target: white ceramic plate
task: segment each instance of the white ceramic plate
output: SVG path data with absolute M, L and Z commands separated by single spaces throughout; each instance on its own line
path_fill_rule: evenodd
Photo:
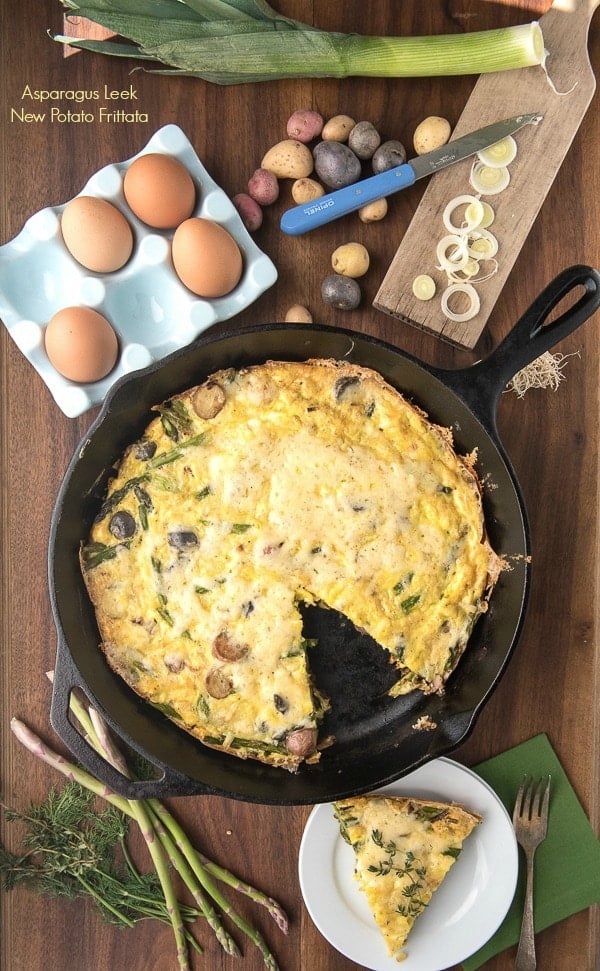
M 86 270 L 71 257 L 63 243 L 59 220 L 65 205 L 45 208 L 29 218 L 18 236 L 0 248 L 0 316 L 18 347 L 44 380 L 59 407 L 69 417 L 75 417 L 102 401 L 112 384 L 123 375 L 146 366 L 189 344 L 212 324 L 229 319 L 247 307 L 278 279 L 276 268 L 246 230 L 231 200 L 209 175 L 183 131 L 173 124 L 160 128 L 139 153 L 126 161 L 109 164 L 92 175 L 80 193 L 104 198 L 121 210 L 133 229 L 135 242 L 133 256 L 121 270 L 105 275 Z M 159 152 L 176 157 L 189 171 L 197 188 L 197 205 L 192 215 L 205 217 L 222 225 L 235 239 L 243 255 L 244 271 L 238 286 L 224 297 L 210 301 L 199 298 L 178 281 L 171 264 L 171 233 L 149 228 L 134 216 L 124 200 L 122 185 L 126 169 L 141 154 Z M 91 384 L 75 384 L 62 376 L 51 366 L 44 348 L 44 331 L 49 318 L 60 309 L 73 304 L 92 307 L 107 318 L 118 335 L 120 350 L 119 362 L 106 378 Z
M 300 886 L 308 912 L 321 934 L 342 954 L 371 971 L 441 971 L 461 962 L 485 944 L 501 924 L 513 899 L 518 874 L 518 850 L 510 817 L 495 792 L 471 770 L 446 758 L 439 758 L 379 791 L 400 795 L 460 803 L 483 817 L 483 821 L 468 838 L 458 859 L 411 931 L 406 948 L 407 958 L 400 964 L 389 956 L 384 941 L 353 876 L 354 851 L 342 838 L 330 804 L 318 805 L 311 813 L 302 838 L 299 857 Z

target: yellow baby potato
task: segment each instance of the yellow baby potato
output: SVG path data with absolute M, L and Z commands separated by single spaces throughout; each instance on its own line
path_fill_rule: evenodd
M 311 313 L 305 306 L 298 304 L 293 304 L 287 311 L 285 317 L 285 322 L 292 323 L 304 323 L 309 324 L 313 322 L 313 318 Z
M 313 172 L 313 157 L 311 151 L 305 144 L 293 139 L 286 139 L 271 147 L 261 161 L 261 167 L 270 171 L 278 178 L 290 178 L 294 180 L 307 177 Z
M 416 153 L 421 155 L 434 150 L 446 144 L 449 139 L 451 132 L 451 127 L 449 122 L 444 118 L 437 116 L 429 116 L 420 123 L 415 130 L 413 138 L 413 142 Z
M 332 266 L 336 273 L 349 277 L 356 278 L 361 277 L 368 271 L 370 262 L 369 254 L 365 246 L 357 242 L 350 242 L 340 246 L 333 252 L 331 260 Z
M 322 130 L 321 135 L 324 140 L 332 141 L 347 142 L 350 132 L 354 127 L 356 123 L 352 117 L 344 114 L 340 114 L 333 117 L 327 121 Z
M 358 210 L 358 217 L 364 224 L 380 221 L 386 217 L 388 210 L 388 205 L 386 197 L 369 203 Z
M 293 200 L 299 205 L 307 203 L 324 195 L 325 191 L 324 187 L 314 179 L 308 178 L 300 178 L 293 183 L 291 192 Z

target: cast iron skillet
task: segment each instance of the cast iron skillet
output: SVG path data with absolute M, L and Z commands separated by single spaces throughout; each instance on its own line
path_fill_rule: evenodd
M 74 456 L 60 490 L 53 515 L 49 547 L 49 580 L 58 644 L 51 714 L 52 726 L 81 763 L 112 788 L 129 798 L 212 793 L 268 804 L 312 804 L 341 798 L 387 784 L 435 757 L 449 753 L 465 740 L 505 669 L 521 631 L 529 588 L 529 539 L 526 515 L 518 483 L 497 435 L 496 412 L 499 395 L 516 372 L 581 325 L 600 306 L 600 274 L 587 266 L 567 268 L 547 287 L 489 359 L 463 370 L 448 371 L 428 367 L 392 346 L 355 332 L 330 327 L 277 325 L 258 326 L 215 337 L 206 336 L 162 362 L 119 380 Z M 334 745 L 323 751 L 320 763 L 294 774 L 206 748 L 136 696 L 107 665 L 98 647 L 99 635 L 79 569 L 78 550 L 98 509 L 113 463 L 150 421 L 150 406 L 202 380 L 214 370 L 273 359 L 302 360 L 315 357 L 345 359 L 373 368 L 427 412 L 433 421 L 452 428 L 458 452 L 465 454 L 476 448 L 489 533 L 494 549 L 510 561 L 511 569 L 503 572 L 492 598 L 490 609 L 477 623 L 468 648 L 442 697 L 414 694 L 392 700 L 386 694 L 393 673 L 382 652 L 334 612 L 312 608 L 305 611 L 305 634 L 319 637 L 319 646 L 310 651 L 317 684 L 330 694 L 334 707 L 323 728 L 337 737 Z M 98 756 L 73 726 L 68 716 L 70 691 L 80 687 L 122 740 L 146 757 L 156 771 L 155 779 L 130 782 Z M 550 317 L 564 297 L 581 293 L 576 302 L 551 322 Z M 425 714 L 438 726 L 432 731 L 418 731 L 411 726 Z

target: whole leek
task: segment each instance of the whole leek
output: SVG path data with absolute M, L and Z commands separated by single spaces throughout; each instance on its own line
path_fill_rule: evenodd
M 545 52 L 541 29 L 538 22 L 465 34 L 411 37 L 381 37 L 324 31 L 280 15 L 264 0 L 62 0 L 63 6 L 130 42 L 85 40 L 55 34 L 55 40 L 68 45 L 111 55 L 159 62 L 158 73 L 196 76 L 219 85 L 298 77 L 416 77 L 479 74 L 544 64 Z

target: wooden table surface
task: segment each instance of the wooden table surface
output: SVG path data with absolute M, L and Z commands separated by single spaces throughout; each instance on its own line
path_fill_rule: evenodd
M 372 121 L 384 135 L 410 142 L 415 125 L 428 114 L 440 114 L 455 124 L 475 79 L 417 80 L 303 80 L 221 88 L 200 81 L 129 72 L 128 62 L 81 53 L 65 58 L 46 30 L 61 32 L 63 11 L 56 0 L 22 0 L 1 10 L 0 244 L 15 237 L 30 214 L 73 197 L 98 167 L 133 156 L 160 126 L 174 121 L 185 131 L 212 176 L 231 195 L 243 189 L 267 147 L 284 136 L 287 117 L 296 107 L 313 106 L 327 117 L 341 112 Z M 542 731 L 547 732 L 596 830 L 600 831 L 599 752 L 598 510 L 600 317 L 596 316 L 557 348 L 569 356 L 560 389 L 503 395 L 499 411 L 500 432 L 521 483 L 530 517 L 534 557 L 531 600 L 520 646 L 469 739 L 452 756 L 470 766 Z M 280 320 L 293 302 L 308 304 L 316 320 L 380 337 L 426 361 L 450 367 L 466 365 L 488 354 L 546 283 L 563 268 L 576 262 L 600 266 L 600 111 L 596 96 L 474 353 L 453 349 L 371 308 L 371 302 L 423 191 L 418 185 L 392 200 L 387 221 L 369 226 L 343 221 L 303 238 L 285 238 L 278 229 L 279 213 L 289 199 L 288 186 L 255 237 L 278 267 L 278 283 L 233 321 L 233 326 Z M 21 807 L 42 798 L 61 779 L 17 744 L 8 728 L 11 715 L 19 716 L 58 747 L 49 725 L 50 688 L 44 673 L 53 667 L 56 643 L 46 576 L 46 551 L 53 504 L 66 467 L 95 412 L 71 420 L 61 413 L 40 378 L 0 327 L 2 597 L 0 661 L 1 792 L 4 803 Z M 309 808 L 268 807 L 212 796 L 174 799 L 171 806 L 206 853 L 278 898 L 290 914 L 287 938 L 258 910 L 246 911 L 265 934 L 283 971 L 350 971 L 358 967 L 331 948 L 314 927 L 302 901 L 297 876 L 298 847 Z M 1 897 L 0 965 L 6 971 L 169 971 L 177 966 L 170 929 L 151 923 L 123 932 L 103 924 L 91 904 L 49 900 L 19 889 Z M 504 4 L 480 0 L 382 0 L 374 5 L 348 0 L 318 4 L 305 0 L 278 0 L 279 11 L 325 28 L 384 34 L 456 32 L 535 19 L 535 3 Z M 148 119 L 108 123 L 17 119 L 11 109 L 40 110 L 22 97 L 25 89 L 126 90 L 134 84 L 137 108 Z M 598 971 L 598 907 L 574 916 L 538 935 L 539 967 L 547 971 Z M 360 308 L 346 313 L 325 307 L 319 294 L 333 248 L 350 236 L 362 240 L 373 256 Z M 214 971 L 257 970 L 263 966 L 258 950 L 246 944 L 242 961 L 224 957 L 205 928 L 198 929 L 206 952 L 193 966 Z M 600 18 L 591 23 L 590 55 L 597 74 L 600 67 Z M 514 965 L 514 949 L 487 963 L 487 971 L 506 971 Z M 16 830 L 3 824 L 3 840 L 13 846 Z

